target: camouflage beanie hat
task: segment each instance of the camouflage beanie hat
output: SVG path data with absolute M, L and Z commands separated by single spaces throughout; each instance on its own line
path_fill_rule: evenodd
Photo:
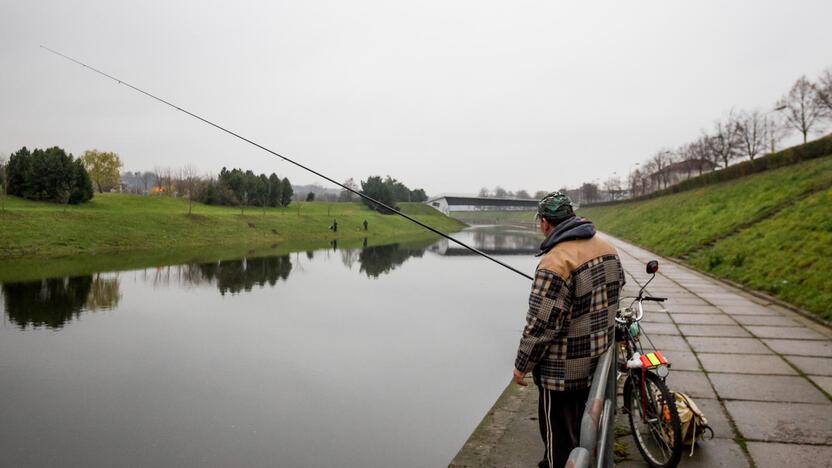
M 562 220 L 574 216 L 572 202 L 565 193 L 559 191 L 549 193 L 538 202 L 537 218 L 544 218 L 552 220 Z

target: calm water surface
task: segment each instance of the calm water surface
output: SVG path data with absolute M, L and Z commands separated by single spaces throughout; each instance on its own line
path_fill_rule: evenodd
M 508 382 L 526 307 L 529 281 L 480 257 L 470 256 L 444 241 L 419 245 L 393 245 L 355 249 L 333 249 L 201 264 L 177 265 L 123 272 L 5 284 L 0 287 L 3 321 L 0 327 L 0 466 L 152 466 L 421 467 L 446 466 Z M 518 268 L 532 272 L 538 239 L 528 233 L 490 229 L 462 232 L 461 237 Z

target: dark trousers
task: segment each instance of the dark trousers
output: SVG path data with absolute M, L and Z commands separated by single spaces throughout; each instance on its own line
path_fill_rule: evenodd
M 569 391 L 554 391 L 546 389 L 538 384 L 539 394 L 538 417 L 540 432 L 545 448 L 544 459 L 538 464 L 539 468 L 560 468 L 564 467 L 571 451 L 579 444 L 580 434 L 580 426 L 589 392 L 589 388 L 581 390 Z

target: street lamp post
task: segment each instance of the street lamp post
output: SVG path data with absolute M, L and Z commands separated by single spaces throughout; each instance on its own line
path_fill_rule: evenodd
M 770 140 L 771 153 L 775 153 L 775 142 L 773 124 L 769 124 L 768 116 L 770 113 L 777 112 L 784 110 L 787 106 L 785 104 L 777 107 L 768 111 L 764 114 L 766 126 L 769 132 Z

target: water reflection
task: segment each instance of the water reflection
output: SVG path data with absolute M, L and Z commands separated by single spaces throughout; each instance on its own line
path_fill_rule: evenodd
M 2 289 L 6 313 L 11 321 L 24 329 L 28 327 L 60 328 L 83 312 L 115 308 L 121 297 L 118 274 L 92 275 L 3 284 Z M 294 268 L 289 254 L 167 266 L 142 271 L 138 274 L 155 287 L 175 287 L 186 288 L 214 285 L 222 295 L 249 292 L 255 287 L 273 287 L 280 281 L 286 281 Z M 338 248 L 336 241 L 332 240 L 329 247 L 340 254 L 342 263 L 350 270 L 358 262 L 359 272 L 373 279 L 390 273 L 411 258 L 422 258 L 426 251 L 445 256 L 472 255 L 470 251 L 446 240 L 432 241 L 414 244 L 395 244 L 368 246 L 366 237 L 363 242 L 364 247 L 356 249 Z M 539 236 L 527 231 L 502 231 L 481 228 L 458 234 L 461 240 L 489 254 L 504 255 L 535 254 L 538 250 Z M 305 251 L 307 260 L 314 260 L 315 251 Z
M 222 295 L 228 293 L 235 294 L 244 291 L 249 292 L 256 285 L 262 287 L 266 285 L 273 286 L 280 280 L 287 280 L 292 269 L 292 264 L 289 255 L 249 258 L 183 266 L 187 268 L 194 269 L 202 275 L 200 279 L 210 282 L 214 282 Z
M 81 312 L 112 309 L 117 306 L 121 297 L 119 289 L 119 277 L 106 278 L 98 275 L 45 279 L 37 281 L 3 284 L 2 289 L 5 309 L 8 319 L 22 329 L 45 327 L 55 329 L 61 328 L 67 323 L 80 316 Z
M 395 244 L 367 247 L 359 251 L 358 258 L 360 265 L 359 271 L 364 272 L 369 277 L 376 278 L 383 274 L 387 274 L 410 258 L 415 257 L 419 258 L 423 256 L 425 249 L 424 247 L 420 248 L 407 247 Z
M 491 255 L 532 255 L 537 253 L 542 239 L 535 231 L 514 231 L 479 229 L 467 232 L 468 236 L 460 240 L 470 242 L 476 249 Z M 459 256 L 476 255 L 471 251 L 448 240 L 442 239 L 431 246 L 429 251 L 445 256 Z

